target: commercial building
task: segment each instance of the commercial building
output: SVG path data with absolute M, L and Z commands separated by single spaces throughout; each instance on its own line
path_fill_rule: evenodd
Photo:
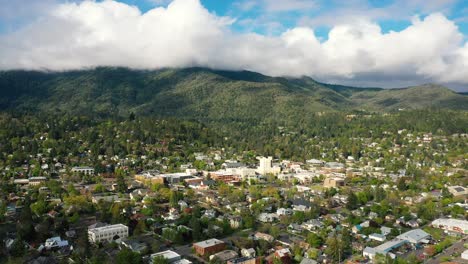
M 454 219 L 444 218 L 441 218 L 434 220 L 431 224 L 433 227 L 438 228 L 445 230 L 464 234 L 468 234 L 468 221 L 466 220 Z
M 39 177 L 30 177 L 29 180 L 29 185 L 32 186 L 36 186 L 42 184 L 46 182 L 47 178 L 42 176 L 37 176 Z
M 122 224 L 116 224 L 114 225 L 108 225 L 101 227 L 99 227 L 88 229 L 88 233 L 89 241 L 93 243 L 97 243 L 105 241 L 111 242 L 113 241 L 117 241 L 123 238 L 127 238 L 129 234 L 128 233 L 128 227 Z
M 429 243 L 430 237 L 431 237 L 430 234 L 429 234 L 421 229 L 414 229 L 397 236 L 398 239 L 405 240 L 414 245 L 422 243 L 426 244 Z
M 88 175 L 93 175 L 95 172 L 94 168 L 90 167 L 73 167 L 71 170 L 72 172 L 77 173 L 82 173 Z
M 401 247 L 406 244 L 411 244 L 415 246 L 422 243 L 428 243 L 430 238 L 430 234 L 429 234 L 424 231 L 420 229 L 415 229 L 402 234 L 398 236 L 394 239 L 384 243 L 374 248 L 370 247 L 366 247 L 363 251 L 363 256 L 368 258 L 373 259 L 377 254 L 388 255 L 392 258 L 395 258 L 396 256 L 392 251 Z
M 206 256 L 214 254 L 223 250 L 226 248 L 226 244 L 222 241 L 217 239 L 211 239 L 203 241 L 192 244 L 196 253 L 197 254 L 201 256 Z
M 346 185 L 345 184 L 345 182 L 343 178 L 334 177 L 330 177 L 325 179 L 323 185 L 326 188 L 334 188 L 338 187 Z
M 276 175 L 276 174 L 280 173 L 281 169 L 279 166 L 273 166 L 272 159 L 272 157 L 267 157 L 269 158 L 263 157 L 258 157 L 259 162 L 260 162 L 256 172 L 262 175 L 268 174 L 272 174 Z

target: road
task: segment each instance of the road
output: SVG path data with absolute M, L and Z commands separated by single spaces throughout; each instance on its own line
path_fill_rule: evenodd
M 458 253 L 462 253 L 465 250 L 464 245 L 468 239 L 468 235 L 462 239 L 456 242 L 451 246 L 446 249 L 439 254 L 432 258 L 426 261 L 425 263 L 430 264 L 438 264 L 442 262 L 442 258 L 445 257 L 449 257 L 447 256 L 453 257 L 451 256 Z

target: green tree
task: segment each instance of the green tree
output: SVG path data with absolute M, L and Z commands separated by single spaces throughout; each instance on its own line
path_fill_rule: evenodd
M 132 251 L 132 250 L 125 248 L 120 251 L 119 252 L 116 257 L 116 264 L 126 264 L 130 263 L 135 264 L 142 264 L 143 262 L 143 260 L 140 254 Z M 160 263 L 162 264 L 163 262 L 152 262 L 155 263 Z M 167 264 L 167 263 L 163 263 L 165 264 Z
M 152 263 L 155 264 L 169 264 L 169 261 L 165 258 L 161 256 L 157 256 L 153 258 Z
M 350 192 L 348 195 L 347 203 L 346 204 L 346 208 L 350 210 L 352 210 L 356 209 L 359 205 L 359 203 L 358 198 L 354 192 Z

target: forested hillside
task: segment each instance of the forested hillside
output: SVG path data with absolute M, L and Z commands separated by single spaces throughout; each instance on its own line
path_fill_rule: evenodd
M 149 71 L 102 67 L 91 70 L 52 73 L 24 71 L 9 71 L 0 73 L 0 109 L 10 111 L 54 113 L 65 113 L 107 116 L 127 116 L 131 113 L 161 117 L 179 117 L 212 121 L 287 120 L 305 117 L 317 112 L 364 110 L 369 111 L 394 111 L 400 109 L 440 108 L 468 110 L 468 97 L 454 92 L 445 87 L 434 85 L 426 85 L 401 89 L 386 90 L 377 88 L 369 89 L 323 84 L 307 77 L 299 78 L 274 78 L 247 71 L 240 72 L 218 71 L 201 68 L 155 70 Z

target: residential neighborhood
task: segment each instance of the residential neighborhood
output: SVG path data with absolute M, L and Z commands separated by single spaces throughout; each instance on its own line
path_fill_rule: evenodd
M 279 158 L 280 154 L 273 156 L 254 155 L 254 151 L 234 152 L 210 147 L 195 151 L 186 156 L 185 143 L 158 143 L 156 151 L 153 144 L 144 145 L 126 136 L 131 153 L 124 156 L 107 153 L 93 155 L 85 138 L 77 135 L 71 140 L 81 142 L 82 154 L 60 158 L 49 148 L 38 148 L 38 154 L 29 156 L 28 162 L 19 166 L 9 161 L 0 163 L 0 172 L 7 183 L 2 188 L 2 256 L 10 260 L 27 255 L 25 263 L 81 263 L 88 254 L 97 264 L 104 260 L 120 263 L 169 263 L 183 264 L 196 263 L 269 264 L 360 263 L 466 263 L 468 228 L 468 175 L 466 149 L 468 138 L 467 134 L 439 135 L 398 130 L 382 132 L 383 138 L 352 138 L 354 149 L 333 148 L 330 139 L 310 139 L 315 146 L 313 158 L 300 160 Z M 47 146 L 48 134 L 37 134 L 32 140 Z M 137 149 L 149 149 L 147 154 Z

